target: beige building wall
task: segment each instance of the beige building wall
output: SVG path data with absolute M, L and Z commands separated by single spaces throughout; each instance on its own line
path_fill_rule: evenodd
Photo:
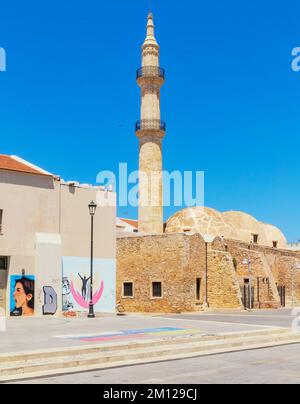
M 87 257 L 90 253 L 90 216 L 88 208 L 89 203 L 93 200 L 97 203 L 97 197 L 102 204 L 107 204 L 107 206 L 98 206 L 94 220 L 94 254 L 95 258 L 100 258 L 115 259 L 116 241 L 116 230 L 115 226 L 116 220 L 116 194 L 112 192 L 100 191 L 99 187 L 95 188 L 84 188 L 76 186 L 71 186 L 62 184 L 60 190 L 60 214 L 61 220 L 60 231 L 62 238 L 62 256 Z M 96 195 L 102 193 L 102 197 Z
M 90 258 L 90 219 L 88 204 L 93 200 L 98 200 L 109 202 L 111 206 L 98 207 L 95 217 L 95 243 L 94 248 L 95 258 L 115 260 L 115 228 L 116 218 L 115 193 L 102 191 L 98 188 L 89 188 L 77 186 L 70 186 L 51 176 L 37 175 L 4 170 L 0 170 L 0 208 L 3 212 L 0 240 L 0 256 L 10 257 L 7 275 L 6 306 L 6 314 L 8 315 L 10 304 L 10 275 L 32 275 L 36 276 L 35 289 L 35 299 L 36 315 L 42 315 L 43 299 L 43 286 L 55 286 L 58 297 L 58 311 L 61 311 L 61 284 L 59 285 L 58 279 L 62 280 L 61 262 L 62 256 L 81 257 Z M 50 241 L 41 243 L 37 234 L 44 234 Z M 50 237 L 61 237 L 61 245 L 52 242 Z

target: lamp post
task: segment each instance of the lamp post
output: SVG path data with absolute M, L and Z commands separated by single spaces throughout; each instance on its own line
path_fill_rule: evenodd
M 205 242 L 205 295 L 204 304 L 207 309 L 209 307 L 208 290 L 208 267 L 208 244 L 213 242 L 215 238 L 216 237 L 208 234 L 202 234 L 202 236 Z
M 243 260 L 243 264 L 246 265 L 248 265 L 249 281 L 249 311 L 253 310 L 252 309 L 252 263 L 250 258 L 248 257 Z
M 294 308 L 295 304 L 295 281 L 296 271 L 299 270 L 300 270 L 300 262 L 298 262 L 293 266 L 292 281 L 292 308 Z
M 93 299 L 93 254 L 94 234 L 94 218 L 96 211 L 97 205 L 93 200 L 89 205 L 89 211 L 91 219 L 91 252 L 90 273 L 90 296 L 89 311 L 88 318 L 95 318 L 94 308 Z

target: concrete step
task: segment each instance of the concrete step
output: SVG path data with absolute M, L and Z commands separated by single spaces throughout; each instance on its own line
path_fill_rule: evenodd
M 278 335 L 288 334 L 291 329 L 281 328 L 269 328 L 260 330 L 212 335 L 198 334 L 194 334 L 172 337 L 166 337 L 158 339 L 140 340 L 130 342 L 126 341 L 124 342 L 108 343 L 100 346 L 95 344 L 91 345 L 82 345 L 80 346 L 38 350 L 23 352 L 1 353 L 0 356 L 0 365 L 4 362 L 27 361 L 39 357 L 44 359 L 58 357 L 66 355 L 85 353 L 94 353 L 119 350 L 123 348 L 131 349 L 135 349 L 142 345 L 144 347 L 152 347 L 154 343 L 159 343 L 160 345 L 183 344 L 200 341 L 200 342 L 212 340 L 220 340 L 245 338 L 253 336 Z
M 5 381 L 46 376 L 57 374 L 70 373 L 120 366 L 178 359 L 227 352 L 296 343 L 300 343 L 300 334 L 281 329 L 262 332 L 239 333 L 216 336 L 181 338 L 158 341 L 121 344 L 108 346 L 97 347 L 55 350 L 56 355 L 52 357 L 50 352 L 37 351 L 36 353 L 24 354 L 14 354 L 14 361 L 7 355 L 1 355 L 0 368 L 0 381 Z

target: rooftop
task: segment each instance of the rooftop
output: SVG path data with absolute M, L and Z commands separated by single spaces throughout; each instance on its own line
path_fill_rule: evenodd
M 2 155 L 0 155 L 0 170 L 4 170 L 18 172 L 26 173 L 30 174 L 46 176 L 53 176 L 52 174 L 26 161 L 16 156 Z

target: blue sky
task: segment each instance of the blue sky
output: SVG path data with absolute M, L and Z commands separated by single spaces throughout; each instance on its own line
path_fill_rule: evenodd
M 169 0 L 153 0 L 157 37 L 161 46 L 161 63 L 167 73 L 167 80 L 162 92 L 162 116 L 169 126 L 164 143 L 164 169 L 169 170 L 204 170 L 206 174 L 206 205 L 221 210 L 241 210 L 280 227 L 291 241 L 300 239 L 300 217 L 299 213 L 300 185 L 299 155 L 300 139 L 299 107 L 300 103 L 300 73 L 291 71 L 292 49 L 300 45 L 299 24 L 300 2 L 292 0 L 283 2 L 267 0 L 262 1 L 220 0 L 210 1 L 188 0 L 184 2 Z M 144 38 L 148 0 L 103 0 L 25 1 L 17 0 L 13 2 L 2 2 L 0 20 L 0 45 L 7 51 L 7 72 L 0 74 L 0 153 L 16 154 L 66 179 L 94 183 L 97 173 L 102 170 L 117 170 L 119 162 L 128 162 L 130 171 L 138 168 L 138 142 L 134 133 L 134 123 L 139 117 L 140 93 L 135 81 L 135 71 L 140 65 L 140 46 Z M 135 216 L 136 212 L 129 209 L 121 209 L 120 216 Z M 166 218 L 175 211 L 173 207 L 166 210 Z

